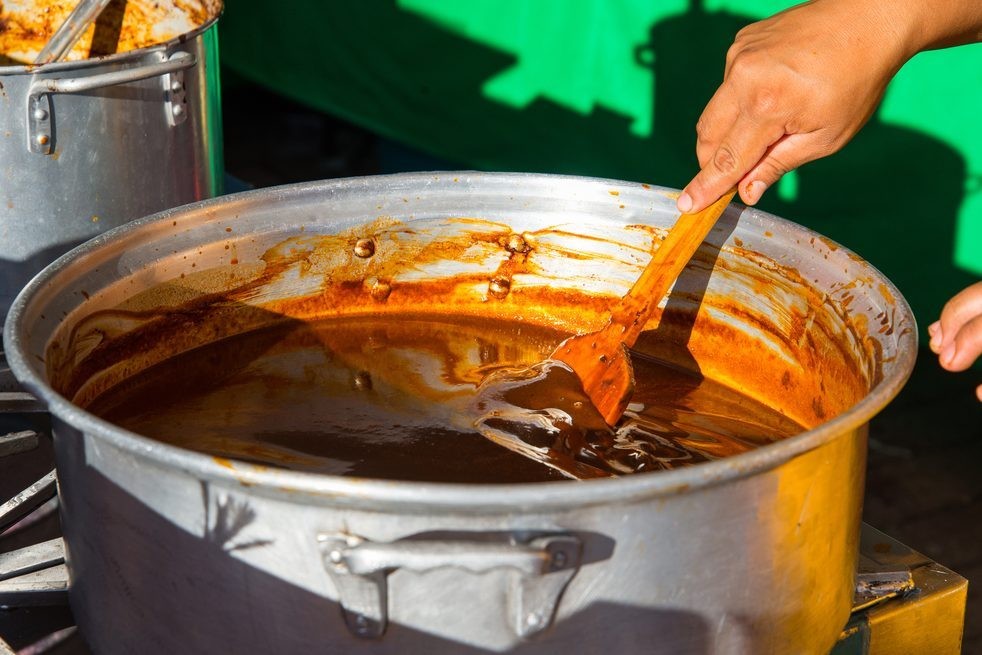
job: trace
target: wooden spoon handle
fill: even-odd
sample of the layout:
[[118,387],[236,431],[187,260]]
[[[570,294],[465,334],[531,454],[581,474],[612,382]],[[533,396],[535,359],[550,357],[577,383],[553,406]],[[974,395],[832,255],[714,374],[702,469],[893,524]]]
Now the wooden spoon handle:
[[612,310],[609,329],[619,334],[620,340],[629,347],[633,346],[654,310],[715,224],[737,192],[733,189],[711,205],[697,213],[681,215],[660,245],[631,289]]

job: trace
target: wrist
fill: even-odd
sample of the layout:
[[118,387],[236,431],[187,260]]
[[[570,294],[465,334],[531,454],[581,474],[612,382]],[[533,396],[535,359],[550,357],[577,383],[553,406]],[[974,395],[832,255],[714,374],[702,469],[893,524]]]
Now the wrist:
[[934,34],[939,30],[929,24],[931,16],[926,14],[925,8],[930,10],[932,3],[919,0],[874,0],[865,4],[875,13],[878,25],[890,35],[894,47],[895,71],[919,52],[930,47],[930,43],[936,38]]

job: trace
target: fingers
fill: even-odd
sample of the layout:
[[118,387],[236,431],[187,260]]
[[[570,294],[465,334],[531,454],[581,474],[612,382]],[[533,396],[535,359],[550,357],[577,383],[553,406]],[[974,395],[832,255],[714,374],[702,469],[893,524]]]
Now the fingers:
[[982,313],[968,321],[959,329],[950,342],[943,347],[939,355],[939,361],[944,368],[950,371],[963,371],[970,367],[982,353]]
[[702,148],[709,153],[708,158],[695,178],[685,187],[677,202],[679,210],[686,213],[699,211],[709,205],[742,180],[745,176],[762,158],[771,146],[784,136],[784,129],[778,124],[761,125],[745,115],[738,115],[731,127],[715,147],[706,144],[712,143],[710,135]]
[[[748,205],[754,205],[760,200],[765,191],[773,186],[787,173],[807,163],[823,156],[832,148],[813,133],[806,134],[786,134],[779,137],[776,142],[766,149],[762,158],[751,167],[737,183],[742,201]],[[693,211],[698,211],[700,203],[693,202]]]
[[754,205],[760,200],[764,192],[773,186],[786,174],[804,164],[818,158],[815,137],[809,134],[794,134],[781,137],[774,145],[770,147],[761,160],[744,176],[739,185],[741,198],[746,205]]
[[961,371],[969,368],[982,354],[982,281],[960,292],[945,305],[940,320],[928,327],[931,350],[939,355],[939,363],[946,369],[952,371]]

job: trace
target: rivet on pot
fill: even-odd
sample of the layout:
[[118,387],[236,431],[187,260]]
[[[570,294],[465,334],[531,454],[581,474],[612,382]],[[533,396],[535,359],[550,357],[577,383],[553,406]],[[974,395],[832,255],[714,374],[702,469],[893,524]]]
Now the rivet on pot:
[[40,107],[36,107],[33,113],[33,118],[38,121],[45,121],[48,117],[48,112],[44,109]]
[[37,144],[44,146],[48,144],[49,140],[49,136],[45,134],[41,134],[36,137]]
[[372,239],[365,238],[357,240],[353,250],[355,255],[360,258],[368,258],[374,255],[375,251],[375,245]]
[[506,245],[506,249],[514,253],[524,253],[528,252],[532,249],[522,235],[518,234],[513,234],[509,236]]
[[506,297],[510,290],[511,281],[509,279],[502,277],[496,277],[491,280],[489,286],[489,292],[494,298],[502,299]]
[[551,562],[551,566],[553,570],[557,570],[562,568],[566,565],[567,561],[567,557],[565,552],[561,551],[558,551],[553,554]]
[[370,278],[365,281],[365,285],[368,289],[371,296],[375,301],[383,302],[387,299],[391,292],[391,286],[388,282],[381,281],[376,278]]

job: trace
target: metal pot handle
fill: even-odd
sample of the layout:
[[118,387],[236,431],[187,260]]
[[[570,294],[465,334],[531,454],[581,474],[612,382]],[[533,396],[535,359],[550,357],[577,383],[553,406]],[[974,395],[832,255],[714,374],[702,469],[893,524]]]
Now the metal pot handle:
[[163,93],[168,123],[173,126],[185,121],[187,113],[183,71],[196,65],[196,57],[191,53],[179,51],[169,55],[162,51],[155,54],[159,62],[79,78],[59,78],[37,77],[29,84],[27,104],[28,147],[31,152],[50,155],[54,147],[54,126],[50,98],[50,94],[72,94],[129,83],[164,75]]
[[477,573],[500,569],[512,569],[518,572],[518,581],[510,591],[508,601],[514,631],[520,638],[528,638],[551,625],[561,594],[580,567],[582,543],[575,535],[557,534],[536,537],[525,543],[500,543],[459,540],[404,540],[390,543],[374,542],[349,534],[320,534],[318,538],[325,567],[336,587],[345,622],[351,632],[361,638],[380,638],[387,627],[387,574],[399,568],[419,572],[442,568],[458,568]]

